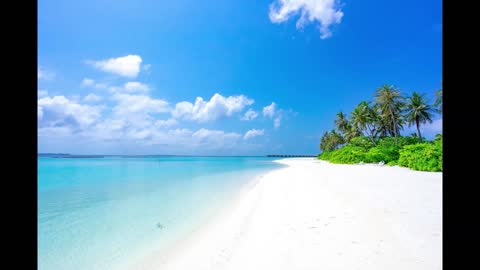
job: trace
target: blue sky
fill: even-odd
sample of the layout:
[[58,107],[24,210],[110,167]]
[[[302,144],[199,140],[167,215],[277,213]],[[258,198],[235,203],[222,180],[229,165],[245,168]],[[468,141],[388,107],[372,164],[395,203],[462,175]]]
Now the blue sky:
[[[339,110],[348,113],[362,100],[372,101],[374,90],[385,83],[396,85],[404,95],[416,91],[425,93],[430,100],[434,101],[434,91],[441,87],[442,73],[442,1],[318,0],[171,1],[113,0],[78,1],[40,0],[38,6],[38,151],[83,154],[129,154],[250,155],[274,153],[318,154],[319,138],[323,132],[332,128],[335,115]],[[435,122],[421,129],[428,139],[441,131],[441,119],[435,115]],[[403,131],[409,135],[414,130],[410,128]]]

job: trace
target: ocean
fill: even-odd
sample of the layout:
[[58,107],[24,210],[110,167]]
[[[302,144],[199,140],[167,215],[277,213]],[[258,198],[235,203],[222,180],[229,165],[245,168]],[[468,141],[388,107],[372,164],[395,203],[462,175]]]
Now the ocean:
[[244,186],[258,175],[283,166],[273,162],[274,158],[260,157],[104,157],[72,158],[38,157],[38,269],[43,270],[87,269],[92,270],[125,269],[154,251],[164,250],[208,220]]

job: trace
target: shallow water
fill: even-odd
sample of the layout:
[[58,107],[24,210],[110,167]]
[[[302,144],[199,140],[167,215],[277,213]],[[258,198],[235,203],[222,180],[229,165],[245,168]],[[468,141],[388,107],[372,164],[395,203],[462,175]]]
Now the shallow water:
[[122,269],[139,260],[152,251],[165,248],[200,225],[245,184],[257,175],[282,166],[273,162],[273,158],[255,157],[134,157],[76,158],[62,158],[38,157],[38,269],[54,270],[59,269]]

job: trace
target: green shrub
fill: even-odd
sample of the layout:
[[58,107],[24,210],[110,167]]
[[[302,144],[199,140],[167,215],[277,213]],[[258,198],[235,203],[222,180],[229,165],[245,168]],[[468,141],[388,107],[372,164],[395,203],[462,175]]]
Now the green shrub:
[[356,146],[350,144],[334,151],[327,152],[323,152],[323,153],[319,155],[319,159],[327,160],[333,163],[352,164],[361,162],[365,162],[365,156],[367,151],[364,147]]
[[378,142],[376,146],[370,149],[366,155],[366,162],[370,162],[377,163],[382,161],[386,163],[395,160],[399,159],[399,151],[400,147],[396,145],[393,138],[388,137],[383,139]]
[[432,142],[410,145],[404,146],[400,151],[400,156],[398,160],[398,164],[415,170],[428,171],[443,171],[443,148],[442,150],[443,143],[441,138]]
[[367,137],[363,136],[359,136],[359,137],[352,138],[349,144],[350,145],[360,147],[365,149],[366,150],[370,149],[370,148],[374,147],[374,145],[371,140]]
[[398,163],[397,160],[393,160],[389,162],[385,165],[391,166],[395,166],[399,164]]
[[442,146],[443,142],[441,136],[437,136],[434,141],[418,144],[418,139],[414,137],[398,137],[398,146],[395,142],[394,138],[388,137],[379,140],[375,147],[368,137],[357,137],[352,139],[350,143],[336,150],[324,152],[318,156],[318,159],[329,161],[333,163],[350,164],[355,164],[360,162],[371,163],[377,163],[382,161],[391,166],[398,165],[422,171],[443,171],[443,155]]
[[318,159],[323,160],[329,160],[330,156],[331,156],[331,152],[329,151],[326,151],[322,152],[322,153],[318,155]]
[[[401,136],[403,137],[398,137],[398,146],[401,147],[408,145],[411,145],[416,144],[420,142],[418,138],[419,137],[407,136]],[[393,138],[387,138],[393,140],[395,139]]]

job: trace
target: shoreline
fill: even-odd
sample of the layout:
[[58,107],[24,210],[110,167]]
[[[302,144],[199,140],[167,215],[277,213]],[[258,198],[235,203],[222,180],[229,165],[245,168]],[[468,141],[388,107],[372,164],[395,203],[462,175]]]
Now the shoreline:
[[167,248],[168,249],[161,249],[151,252],[141,260],[125,268],[129,270],[152,269],[156,269],[159,267],[163,269],[165,263],[171,260],[172,257],[178,256],[193,243],[198,240],[196,239],[209,230],[213,224],[220,222],[228,215],[232,212],[232,210],[239,201],[260,182],[263,177],[269,173],[283,169],[289,166],[289,165],[278,162],[283,159],[276,159],[271,162],[279,163],[284,166],[278,168],[274,168],[256,175],[237,191],[236,191],[231,199],[215,213],[208,218],[207,218],[205,222],[201,224]]
[[442,173],[421,172],[401,167],[380,166],[373,164],[354,165],[334,164],[312,158],[291,158],[272,161],[287,166],[271,170],[258,176],[247,184],[215,215],[167,251],[153,253],[129,269],[338,269],[437,269],[442,267]]

